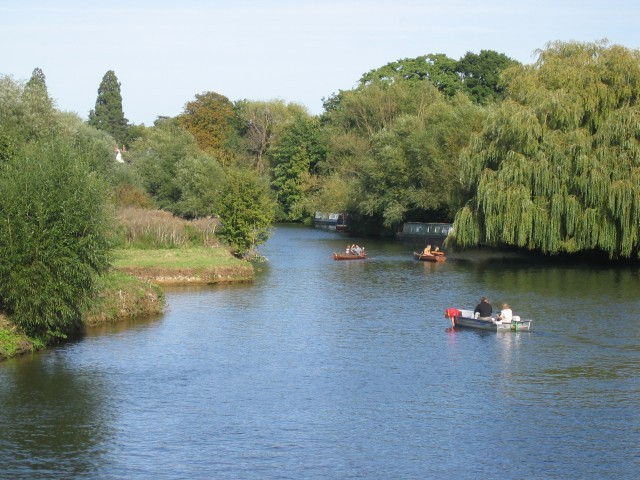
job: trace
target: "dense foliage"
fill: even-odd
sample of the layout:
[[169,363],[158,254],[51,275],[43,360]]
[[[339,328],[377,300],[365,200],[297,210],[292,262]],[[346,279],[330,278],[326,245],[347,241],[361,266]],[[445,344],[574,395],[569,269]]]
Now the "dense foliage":
[[476,136],[463,157],[463,178],[466,186],[473,191],[473,198],[457,215],[455,223],[456,240],[459,245],[503,244],[539,250],[545,253],[600,251],[611,257],[637,257],[639,244],[640,203],[640,53],[619,46],[607,47],[605,43],[554,42],[542,51],[535,65],[515,67],[506,72],[507,98],[490,117],[482,133]]
[[252,254],[256,246],[266,241],[269,235],[270,229],[274,221],[274,203],[270,196],[268,184],[257,174],[250,170],[231,169],[226,172],[226,177],[217,202],[217,211],[221,222],[219,236],[232,246],[236,254],[241,255]]
[[185,105],[183,113],[177,117],[180,125],[192,134],[200,148],[207,152],[220,155],[224,152],[231,129],[230,123],[233,116],[233,106],[227,97],[214,92],[207,92],[195,95],[195,100],[189,102]]
[[271,160],[271,148],[278,143],[280,136],[285,128],[298,119],[302,120],[308,116],[305,109],[299,105],[293,104],[288,104],[281,100],[263,101],[257,101],[241,100],[235,104],[236,122],[241,140],[239,147],[249,156],[249,166],[253,166],[260,174],[268,173],[272,167]]
[[374,219],[370,232],[380,231],[380,227],[391,233],[407,219],[416,220],[448,221],[464,201],[460,176],[459,152],[468,144],[471,133],[480,130],[485,115],[483,108],[474,104],[462,94],[451,97],[444,95],[430,82],[414,81],[387,81],[374,79],[354,90],[341,93],[340,104],[325,114],[324,121],[329,136],[329,150],[326,161],[321,162],[317,169],[323,173],[318,185],[314,185],[312,195],[320,206],[328,195],[335,199],[337,193],[343,202],[333,211],[350,211],[364,218]]
[[462,91],[479,104],[486,104],[503,98],[504,89],[500,82],[500,75],[507,67],[519,63],[505,55],[491,50],[483,50],[478,54],[468,52],[458,61],[452,59],[443,54],[432,54],[391,62],[382,67],[372,70],[360,78],[360,84],[364,86],[376,81],[382,81],[389,84],[400,81],[417,81],[430,83],[445,95],[452,97]]
[[[67,128],[74,121],[51,110],[47,112],[45,125],[38,116],[31,116],[29,112],[45,110],[52,103],[39,96],[32,96],[33,88],[23,88],[5,77],[0,88],[2,101],[0,105],[1,135],[14,147],[3,157],[0,169],[0,304],[25,331],[45,337],[62,336],[80,325],[82,312],[92,292],[98,274],[105,270],[109,263],[109,223],[104,185],[99,176],[90,171],[89,152],[78,148],[76,130]],[[82,125],[78,118],[76,126]]]
[[0,189],[3,193],[0,202],[0,214],[3,220],[0,229],[0,295],[3,307],[12,314],[14,321],[29,332],[56,336],[80,325],[82,311],[90,297],[97,273],[103,272],[108,265],[108,218],[106,214],[104,190],[96,177],[89,174],[88,163],[77,150],[61,142],[53,141],[49,143],[32,145],[1,170]]
[[182,189],[177,180],[178,163],[185,159],[198,155],[200,151],[195,140],[191,134],[179,126],[174,120],[162,120],[146,135],[134,142],[128,154],[128,160],[140,176],[145,189],[159,207],[169,210],[181,199]]
[[[159,118],[152,127],[129,125],[123,115],[119,83],[112,70],[103,77],[95,107],[85,125],[75,115],[56,112],[47,94],[44,73],[37,68],[25,86],[0,77],[0,161],[24,157],[25,145],[62,137],[73,152],[80,150],[89,170],[109,185],[117,206],[158,207],[182,219],[221,222],[216,234],[242,256],[267,239],[271,221],[309,221],[315,211],[350,212],[353,229],[365,234],[394,234],[405,221],[455,221],[455,241],[460,248],[478,245],[507,246],[537,250],[547,254],[601,251],[612,257],[638,256],[640,214],[638,98],[639,52],[603,43],[554,42],[539,52],[536,64],[523,65],[495,51],[468,52],[457,61],[439,53],[394,61],[365,73],[352,90],[342,90],[326,99],[324,114],[313,117],[302,105],[276,100],[231,100],[211,90],[195,96],[176,118]],[[124,165],[114,162],[113,146],[127,143]]]
[[318,120],[307,115],[299,115],[285,126],[277,143],[272,149],[273,177],[272,185],[277,201],[279,211],[278,216],[279,220],[300,221],[309,215],[303,207],[305,193],[304,186],[309,174],[315,174],[320,163],[326,159],[327,147],[324,141]]
[[515,60],[511,59],[505,55],[489,50],[482,50],[479,55],[468,51],[457,63],[456,70],[461,79],[464,86],[464,91],[475,101],[480,104],[486,104],[501,100],[504,96],[505,90],[500,78],[502,72],[512,65],[519,64]]

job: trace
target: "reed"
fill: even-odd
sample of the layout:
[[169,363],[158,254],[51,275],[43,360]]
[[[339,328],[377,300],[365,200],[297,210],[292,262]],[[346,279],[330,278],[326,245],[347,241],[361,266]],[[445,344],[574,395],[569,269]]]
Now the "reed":
[[119,239],[123,248],[151,249],[168,248],[181,248],[191,246],[219,246],[215,235],[216,229],[219,224],[218,218],[207,217],[194,220],[186,220],[176,217],[169,212],[158,210],[151,210],[132,207],[120,209],[117,216],[119,227]]

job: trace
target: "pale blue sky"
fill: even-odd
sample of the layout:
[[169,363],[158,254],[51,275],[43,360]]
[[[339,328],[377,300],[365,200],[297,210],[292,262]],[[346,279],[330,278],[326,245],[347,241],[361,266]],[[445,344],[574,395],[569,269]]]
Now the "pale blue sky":
[[314,115],[322,112],[322,100],[336,91],[353,88],[362,74],[389,62],[431,53],[443,53],[456,60],[469,51],[494,50],[526,64],[535,62],[535,49],[543,49],[549,41],[595,41],[606,38],[610,43],[640,49],[640,8],[635,0],[540,0],[536,1],[500,0],[386,0],[214,0],[208,1],[124,0],[95,2],[88,0],[3,0],[0,4],[0,74],[27,81],[35,67],[40,67],[46,75],[48,89],[59,109],[76,112],[84,119],[94,106],[99,84],[107,70],[114,70],[121,84],[124,114],[132,123],[151,125],[158,115],[176,116],[196,94],[212,90],[234,101],[242,99],[261,100],[280,99],[305,105]]

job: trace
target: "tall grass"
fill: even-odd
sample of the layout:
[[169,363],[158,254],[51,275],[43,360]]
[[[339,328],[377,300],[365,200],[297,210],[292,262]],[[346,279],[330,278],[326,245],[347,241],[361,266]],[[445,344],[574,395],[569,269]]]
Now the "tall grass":
[[215,232],[219,222],[217,218],[208,217],[195,220],[185,220],[174,216],[168,212],[160,210],[150,210],[131,207],[120,209],[117,216],[120,230],[119,235],[121,246],[125,248],[152,249],[175,248],[194,246],[218,246]]

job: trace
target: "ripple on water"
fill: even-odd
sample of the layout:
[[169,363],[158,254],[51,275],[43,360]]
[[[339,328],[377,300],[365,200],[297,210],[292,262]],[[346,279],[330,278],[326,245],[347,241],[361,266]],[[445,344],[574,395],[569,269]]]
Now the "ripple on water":
[[[640,423],[636,405],[640,392],[640,328],[635,316],[601,316],[603,310],[640,311],[640,304],[628,285],[637,290],[637,271],[589,271],[581,268],[457,260],[452,254],[446,263],[427,266],[410,258],[413,247],[390,242],[350,240],[365,244],[371,258],[363,262],[335,262],[330,252],[343,249],[346,239],[333,233],[294,227],[279,227],[263,250],[270,262],[261,266],[255,284],[167,289],[168,312],[159,318],[131,322],[127,328],[116,326],[44,354],[0,364],[0,455],[6,475],[16,478],[404,478],[602,478],[633,478],[637,466]],[[488,295],[495,305],[508,300],[519,314],[534,318],[534,332],[510,334],[452,330],[443,313],[448,306],[473,307],[480,295]]]

